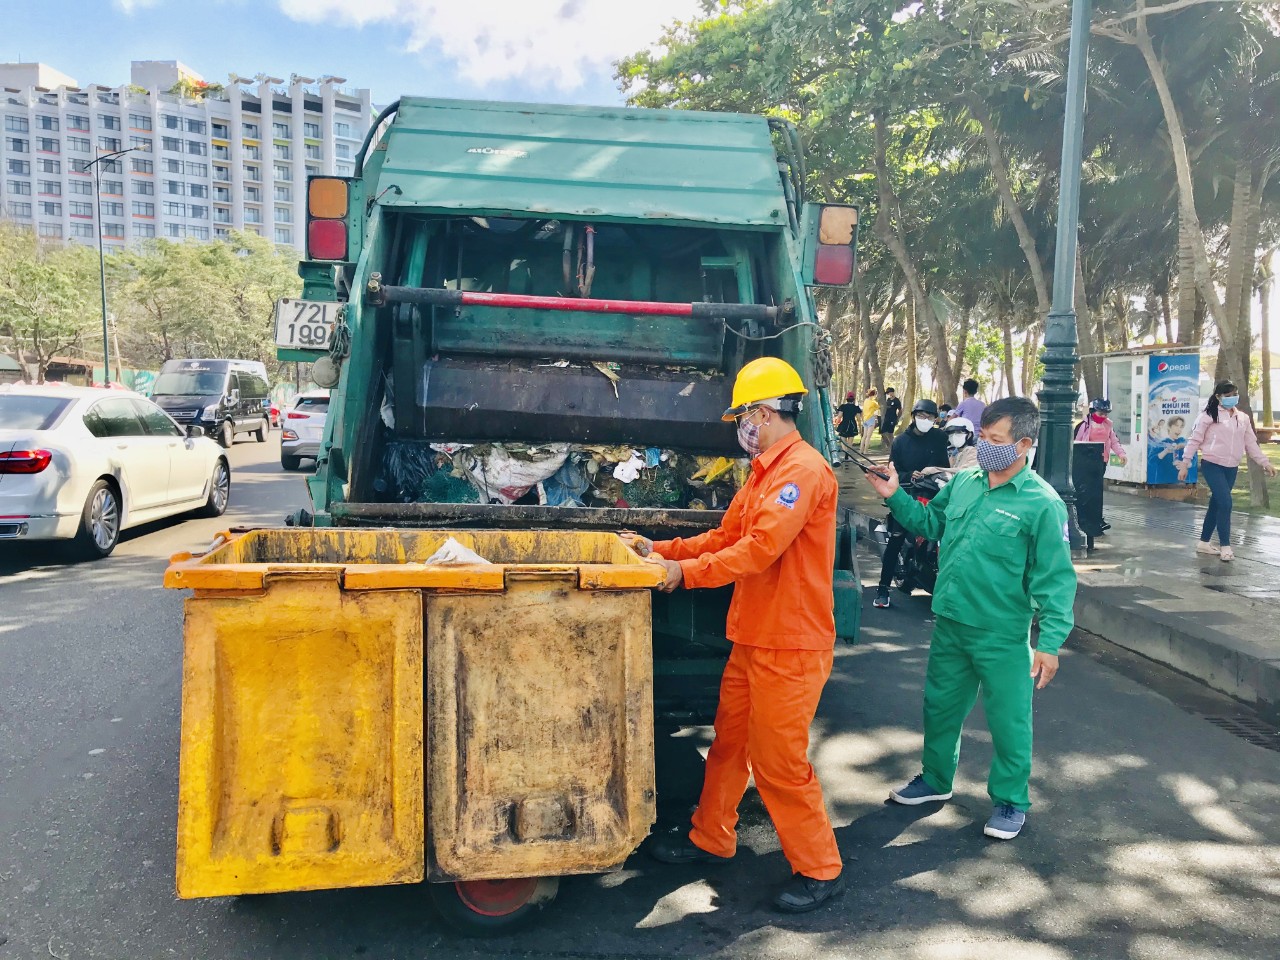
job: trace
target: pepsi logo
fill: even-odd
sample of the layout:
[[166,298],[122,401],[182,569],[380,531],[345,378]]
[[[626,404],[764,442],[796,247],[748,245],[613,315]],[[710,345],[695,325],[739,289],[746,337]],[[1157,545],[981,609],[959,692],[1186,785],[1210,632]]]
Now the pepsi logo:
[[1169,368],[1169,364],[1166,362],[1160,362],[1157,366],[1157,372],[1166,372]]

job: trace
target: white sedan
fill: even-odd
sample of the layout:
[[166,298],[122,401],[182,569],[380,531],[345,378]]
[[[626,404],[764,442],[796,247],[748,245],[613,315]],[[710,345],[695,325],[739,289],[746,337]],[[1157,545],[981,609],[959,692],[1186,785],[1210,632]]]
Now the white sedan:
[[71,540],[76,553],[89,559],[108,556],[116,546],[123,529],[196,509],[209,518],[222,515],[230,494],[230,469],[224,450],[194,427],[190,436],[156,405],[135,393],[95,388],[10,385],[0,387],[0,540]]

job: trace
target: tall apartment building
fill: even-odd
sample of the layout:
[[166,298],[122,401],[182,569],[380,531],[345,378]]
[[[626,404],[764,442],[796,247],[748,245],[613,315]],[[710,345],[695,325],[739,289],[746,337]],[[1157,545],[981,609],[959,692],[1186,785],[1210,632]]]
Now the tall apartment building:
[[[69,77],[43,64],[0,64],[0,217],[34,228],[41,237],[96,244],[99,226],[109,252],[152,237],[212,239],[236,230],[252,231],[303,252],[307,175],[351,175],[359,145],[373,117],[369,90],[345,88],[342,77],[233,78],[225,87],[205,87],[201,77],[177,61],[134,61],[129,86],[78,85]],[[130,148],[134,151],[119,159],[100,162],[101,198],[95,196],[93,173],[86,165],[98,155]]]

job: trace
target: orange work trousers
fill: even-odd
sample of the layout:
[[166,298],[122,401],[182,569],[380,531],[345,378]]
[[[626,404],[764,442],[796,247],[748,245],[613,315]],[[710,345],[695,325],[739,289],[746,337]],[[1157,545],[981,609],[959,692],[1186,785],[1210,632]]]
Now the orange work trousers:
[[831,880],[840,874],[842,863],[816,774],[808,759],[809,728],[833,665],[833,650],[770,649],[735,644],[723,674],[713,742],[706,763],[704,784],[689,837],[698,847],[725,858],[736,853],[738,808],[752,774],[793,872],[819,880]]

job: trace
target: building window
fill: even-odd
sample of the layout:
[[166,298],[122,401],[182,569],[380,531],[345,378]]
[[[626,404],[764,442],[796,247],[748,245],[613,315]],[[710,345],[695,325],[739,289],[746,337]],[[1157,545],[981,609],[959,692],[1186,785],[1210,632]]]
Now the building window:
[[140,195],[150,196],[154,195],[154,183],[150,181],[133,181],[133,193]]
[[215,186],[213,199],[216,201],[229,203],[231,198],[230,191],[227,187]]
[[124,225],[121,223],[103,222],[103,233],[107,238],[122,239],[125,237],[125,232]]
[[150,174],[154,174],[154,161],[147,159],[131,158],[131,168],[134,173]]
[[69,152],[82,152],[86,153],[90,152],[92,148],[91,141],[87,138],[68,136],[66,140]]
[[41,201],[39,204],[40,215],[62,217],[62,204],[58,202],[46,201]]
[[188,185],[188,192],[189,196],[199,198],[208,198],[208,186],[204,184],[199,184],[193,183]]
[[206,241],[210,239],[210,231],[208,227],[202,226],[197,226],[193,225],[188,228],[188,233],[190,237],[197,240]]
[[155,203],[135,201],[131,204],[132,214],[136,216],[141,216],[154,217],[155,213]]
[[255,182],[260,182],[262,179],[261,169],[245,165],[243,168],[244,172],[244,179]]
[[226,123],[214,121],[211,125],[211,136],[215,138],[224,139],[228,139],[229,135],[229,129]]
[[340,158],[345,159],[350,159],[352,156],[350,145],[345,143],[337,143],[335,146],[335,155]]
[[255,209],[246,209],[244,212],[244,219],[246,223],[252,223],[256,224],[262,222],[261,212]]
[[279,244],[292,244],[292,231],[288,228],[275,228],[275,242]]
[[280,223],[292,223],[292,217],[290,208],[277,205],[274,209],[275,222]]
[[273,166],[274,178],[281,181],[291,181],[293,178],[291,168],[279,164]]
[[225,227],[214,227],[214,236],[220,239],[229,237],[230,230]]
[[39,236],[47,238],[64,238],[63,225],[60,223],[40,223],[37,228]]
[[94,191],[92,182],[88,180],[73,179],[68,181],[68,193],[75,195],[79,195],[92,196]]
[[93,217],[93,203],[72,201],[68,203],[69,212],[72,217]]
[[59,131],[59,122],[56,117],[43,115],[36,116],[36,125],[38,129],[49,131]]
[[31,184],[27,182],[11,180],[7,182],[7,192],[17,196],[30,196],[32,192]]
[[121,138],[115,137],[99,136],[98,141],[99,149],[109,152],[115,152],[121,150],[122,146]]
[[7,159],[7,170],[8,174],[29,176],[31,173],[31,166],[30,161],[11,159]]
[[162,161],[162,168],[166,173],[182,174],[184,169],[182,160],[173,159],[167,158]]
[[26,133],[29,131],[29,123],[28,119],[24,117],[6,116],[4,129],[9,132]]
[[10,201],[7,205],[9,215],[13,217],[27,218],[31,218],[32,214],[32,204],[29,202],[22,202]]
[[230,211],[223,209],[215,209],[213,219],[215,224],[229,224],[232,222],[231,218]]
[[304,125],[304,137],[314,139],[319,139],[321,136],[320,125],[316,123],[306,122]]
[[168,217],[176,217],[185,219],[187,215],[187,207],[185,203],[165,202],[162,206],[164,215]]
[[100,166],[103,173],[121,174],[124,172],[124,167],[121,159],[117,158],[115,159],[101,161]]
[[[41,180],[38,184],[39,194],[47,196],[62,196],[62,184],[58,181]],[[23,184],[29,194],[30,188],[30,184]]]
[[242,136],[253,139],[259,138],[259,127],[257,124],[248,122],[242,122]]
[[99,117],[101,128],[108,130],[121,130],[121,121],[119,117],[107,114],[104,114]]
[[291,187],[278,185],[274,187],[274,199],[277,201],[291,201]]
[[83,132],[87,132],[90,128],[89,119],[87,116],[69,114],[66,118],[67,130]]
[[202,141],[188,140],[186,145],[187,147],[187,153],[191,155],[204,156],[208,154],[208,145]]
[[72,237],[85,238],[93,238],[95,235],[93,224],[89,223],[84,223],[72,222],[70,233]]
[[220,160],[230,160],[230,152],[229,147],[215,144],[212,149],[212,158]]
[[122,196],[124,192],[124,182],[120,180],[102,180],[101,183],[103,195]]
[[[41,158],[37,160],[37,170],[42,173],[53,174],[61,174],[61,161],[52,159]],[[87,161],[79,161],[82,163],[87,163]]]
[[254,145],[245,145],[243,148],[245,158],[248,160],[257,161],[261,160],[261,152],[259,147]]
[[60,142],[57,138],[37,137],[37,149],[41,152],[58,154],[60,151]]
[[197,220],[207,220],[209,217],[209,208],[205,205],[193,204],[189,206],[189,218]]
[[209,169],[208,164],[204,163],[187,161],[184,166],[186,176],[207,178]]
[[352,128],[348,123],[342,122],[335,122],[334,127],[335,135],[340,137],[351,138],[352,136]]
[[222,165],[215,164],[213,168],[214,176],[215,179],[225,181],[230,181],[231,177],[230,176],[229,168]]
[[180,138],[172,137],[162,137],[162,147],[165,151],[176,152],[182,152],[183,142]]
[[151,131],[153,128],[152,118],[148,115],[140,114],[129,114],[129,120],[131,128],[138,130]]
[[322,153],[320,145],[308,144],[307,143],[305,151],[306,158],[316,160],[322,159]]
[[245,187],[245,200],[248,202],[261,203],[262,199],[262,192],[260,187]]
[[205,135],[207,127],[205,120],[187,118],[186,123],[186,131],[192,134]]
[[172,130],[182,130],[182,118],[178,116],[165,114],[160,117],[164,128]]
[[133,224],[133,230],[135,237],[147,239],[156,237],[155,224]]
[[274,139],[287,140],[291,139],[291,130],[289,124],[284,122],[273,122],[273,135]]
[[308,164],[306,166],[306,172],[308,176],[321,176],[321,169],[318,165]]
[[153,142],[151,138],[139,136],[130,136],[130,144],[132,148],[144,152],[152,152],[153,146]]
[[166,180],[164,182],[165,194],[172,195],[185,196],[186,192],[186,184],[181,181]]
[[291,148],[287,145],[281,144],[275,144],[273,147],[273,155],[276,160],[290,161],[292,158]]
[[165,235],[172,238],[179,238],[186,235],[185,225],[176,223],[165,223]]
[[124,204],[120,202],[104,201],[101,205],[102,214],[106,216],[124,216]]
[[5,140],[6,148],[9,152],[20,153],[29,153],[29,141],[25,139],[9,137]]

